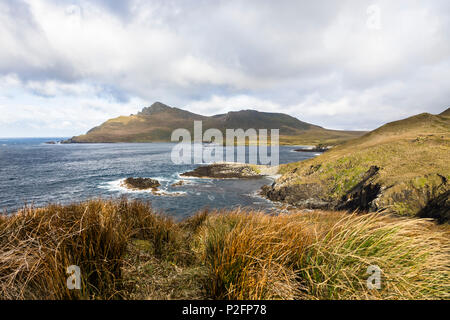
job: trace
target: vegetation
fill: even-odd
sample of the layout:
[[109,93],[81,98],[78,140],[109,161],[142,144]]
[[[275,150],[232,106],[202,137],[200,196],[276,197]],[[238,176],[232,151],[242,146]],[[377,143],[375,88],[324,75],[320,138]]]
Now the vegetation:
[[[342,212],[308,211],[294,211],[287,214],[271,215],[249,210],[209,212],[204,211],[184,221],[176,222],[169,218],[155,213],[147,203],[122,199],[117,201],[96,200],[64,206],[50,205],[44,208],[26,208],[11,216],[1,216],[0,224],[0,299],[206,299],[450,299],[449,226],[439,226],[425,219],[401,219],[378,214],[356,215]],[[382,271],[382,286],[380,290],[369,290],[366,285],[368,265],[378,265]],[[68,290],[66,268],[70,265],[80,265],[82,283],[81,290]]]
[[[170,250],[165,250],[165,246],[177,240],[172,234],[174,224],[171,220],[152,213],[148,204],[123,200],[117,202],[96,200],[83,203],[75,203],[67,206],[51,205],[44,208],[26,208],[11,216],[0,216],[0,296],[4,299],[108,299],[122,297],[122,276],[125,256],[130,239],[136,238],[148,240],[158,256],[170,255]],[[82,274],[82,290],[68,290],[66,283],[66,268],[72,265],[80,266]]]
[[[301,162],[281,166],[280,171],[283,175],[277,182],[275,187],[269,191],[273,194],[284,188],[296,188],[301,191],[302,186],[317,190],[315,197],[321,196],[332,208],[356,203],[358,204],[347,209],[356,209],[364,207],[374,210],[384,209],[401,215],[430,217],[437,214],[442,222],[450,220],[450,207],[447,198],[441,196],[449,192],[450,166],[450,118],[447,111],[440,115],[422,114],[406,119],[387,124],[359,138],[347,142],[330,150],[316,158]],[[428,204],[441,197],[440,213],[424,211]],[[365,200],[361,199],[368,190],[380,190]]]

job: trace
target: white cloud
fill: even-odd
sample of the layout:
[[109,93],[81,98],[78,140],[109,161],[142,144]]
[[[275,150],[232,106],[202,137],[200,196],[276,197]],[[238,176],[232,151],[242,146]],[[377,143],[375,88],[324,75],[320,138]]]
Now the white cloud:
[[[39,131],[57,134],[78,134],[111,116],[133,112],[157,100],[179,107],[189,106],[191,111],[206,114],[249,108],[265,111],[290,113],[306,121],[333,128],[373,128],[385,122],[423,111],[438,112],[446,108],[450,97],[449,67],[450,63],[449,2],[444,0],[430,2],[418,1],[298,1],[233,0],[215,2],[154,0],[150,1],[131,0],[118,2],[77,0],[70,2],[55,0],[3,0],[0,5],[0,123],[7,124],[0,128],[0,136],[15,134],[21,130],[26,134],[39,135]],[[367,27],[367,7],[373,3],[380,8],[380,28],[376,30]]]

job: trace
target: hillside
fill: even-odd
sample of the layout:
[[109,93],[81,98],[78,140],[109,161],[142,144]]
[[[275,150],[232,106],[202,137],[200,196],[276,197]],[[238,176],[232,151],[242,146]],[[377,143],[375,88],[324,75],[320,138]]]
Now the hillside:
[[364,132],[330,130],[304,122],[285,114],[260,112],[253,110],[245,110],[210,116],[204,116],[157,102],[151,106],[145,108],[136,115],[122,116],[109,120],[99,126],[89,130],[86,134],[74,137],[67,142],[77,143],[122,142],[159,142],[170,141],[171,133],[178,128],[187,128],[192,134],[194,120],[203,120],[203,129],[216,128],[224,132],[227,128],[232,129],[241,128],[245,130],[250,128],[261,129],[280,129],[280,144],[316,144],[320,143],[335,144],[360,136]]
[[438,115],[424,113],[402,120],[389,123],[361,137],[338,146],[318,157],[307,161],[285,165],[280,168],[282,175],[273,186],[263,187],[263,193],[270,199],[302,207],[372,211],[383,210],[402,215],[438,218],[442,222],[450,220],[450,190],[448,181],[450,177],[450,115],[448,110]]

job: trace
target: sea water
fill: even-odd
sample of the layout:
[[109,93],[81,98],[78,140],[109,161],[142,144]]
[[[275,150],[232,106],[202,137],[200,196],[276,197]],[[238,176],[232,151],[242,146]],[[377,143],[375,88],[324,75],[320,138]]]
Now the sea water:
[[[170,155],[175,143],[125,143],[103,144],[46,144],[47,141],[61,140],[61,138],[0,138],[0,213],[12,213],[25,205],[43,206],[49,203],[58,203],[63,204],[95,198],[112,199],[125,196],[129,199],[139,199],[150,202],[155,209],[180,218],[188,216],[203,208],[215,209],[220,208],[249,207],[260,209],[272,208],[273,204],[257,194],[262,185],[273,183],[272,177],[257,179],[208,179],[179,177],[181,173],[195,169],[199,164],[179,165],[172,163]],[[130,191],[120,185],[126,177],[147,177],[156,179],[162,184],[157,195],[147,191]],[[280,146],[280,164],[304,160],[315,156],[315,154],[304,152],[291,152],[299,146]],[[185,180],[186,184],[175,187],[171,185],[180,180]]]

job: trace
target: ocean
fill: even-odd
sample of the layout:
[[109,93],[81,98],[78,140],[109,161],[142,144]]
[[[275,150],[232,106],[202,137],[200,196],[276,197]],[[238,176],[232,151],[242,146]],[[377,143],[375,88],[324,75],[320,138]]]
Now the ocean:
[[[248,207],[263,209],[273,208],[273,203],[257,195],[261,186],[273,182],[272,178],[250,179],[229,179],[225,180],[213,179],[181,178],[188,183],[177,187],[171,185],[180,180],[180,174],[195,169],[200,164],[185,164],[179,165],[172,163],[170,156],[174,143],[125,143],[103,144],[48,144],[44,142],[60,140],[65,138],[0,138],[0,213],[10,214],[26,205],[38,207],[51,203],[65,204],[95,198],[112,199],[125,196],[129,199],[139,199],[151,202],[154,209],[181,219],[190,215],[204,208],[214,209],[219,208]],[[161,182],[160,195],[155,195],[146,191],[131,191],[121,187],[120,183],[124,178],[131,177],[148,177],[156,179]],[[312,152],[295,152],[296,146],[280,146],[279,163],[288,163],[307,159],[316,156]]]

